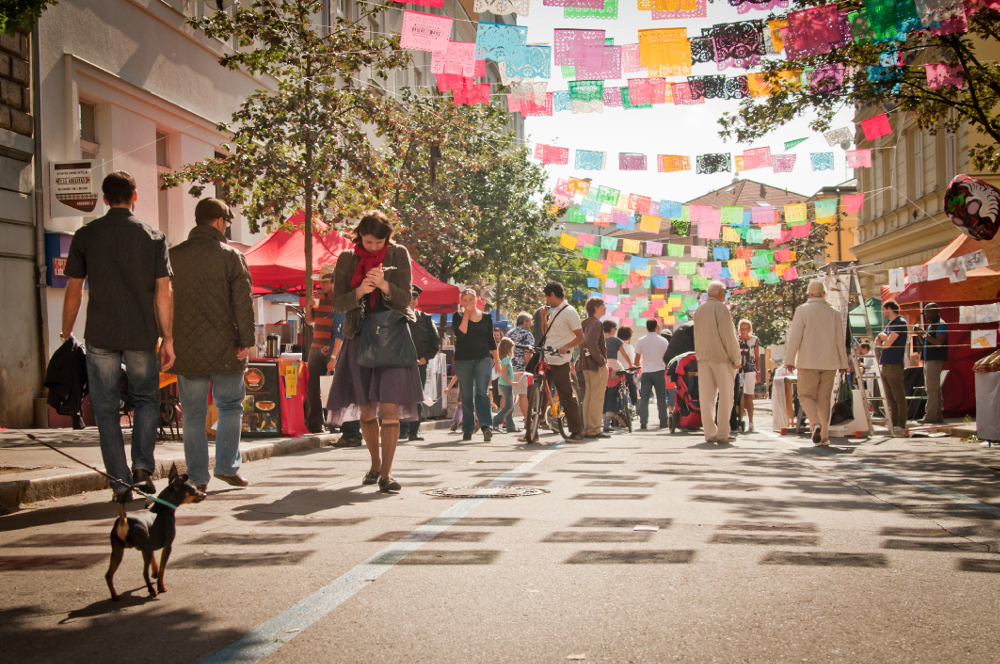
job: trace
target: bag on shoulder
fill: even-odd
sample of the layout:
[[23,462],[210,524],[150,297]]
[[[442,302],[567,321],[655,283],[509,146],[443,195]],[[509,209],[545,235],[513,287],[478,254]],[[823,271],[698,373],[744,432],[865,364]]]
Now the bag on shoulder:
[[418,362],[417,352],[410,330],[407,317],[397,310],[383,310],[365,316],[361,324],[358,358],[358,365],[368,368],[383,368],[416,366]]

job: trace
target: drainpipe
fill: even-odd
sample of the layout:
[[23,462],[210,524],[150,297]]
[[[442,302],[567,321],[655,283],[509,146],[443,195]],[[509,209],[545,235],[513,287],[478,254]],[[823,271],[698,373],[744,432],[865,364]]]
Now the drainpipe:
[[[34,223],[36,246],[36,265],[39,341],[39,384],[38,397],[44,397],[47,393],[43,386],[48,360],[48,328],[47,295],[44,223],[44,170],[42,160],[41,117],[41,91],[39,31],[38,21],[36,21],[31,34],[31,70],[34,152],[34,184],[33,188],[34,200]],[[36,426],[42,425],[37,414],[39,409],[36,404]]]

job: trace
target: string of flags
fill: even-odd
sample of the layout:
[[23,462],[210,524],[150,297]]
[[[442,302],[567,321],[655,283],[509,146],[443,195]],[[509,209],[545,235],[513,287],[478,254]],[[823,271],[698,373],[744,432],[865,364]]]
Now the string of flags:
[[[636,43],[616,45],[604,30],[556,28],[550,45],[527,44],[528,29],[524,26],[478,21],[475,42],[451,42],[453,18],[405,10],[400,42],[403,48],[430,52],[439,90],[453,92],[455,104],[489,103],[490,95],[487,83],[475,83],[477,62],[491,59],[501,67],[505,84],[521,84],[530,79],[552,79],[552,67],[559,67],[563,78],[569,79],[568,90],[550,91],[539,85],[532,86],[530,99],[521,94],[508,96],[509,110],[529,116],[565,111],[599,113],[607,107],[629,110],[661,104],[699,104],[708,99],[738,99],[767,96],[777,85],[761,72],[738,75],[691,76],[693,64],[715,63],[718,71],[755,68],[783,54],[789,60],[825,54],[853,43],[885,43],[878,65],[866,67],[867,79],[875,85],[898,90],[906,62],[894,46],[911,32],[922,31],[935,35],[960,34],[968,31],[968,16],[984,8],[1000,8],[1000,0],[867,0],[865,8],[847,12],[834,3],[787,13],[784,17],[715,24],[689,36],[687,27],[639,29]],[[805,86],[826,92],[837,92],[845,83],[844,65],[834,63],[780,72],[776,78],[792,86]],[[620,0],[543,0],[543,6],[562,7],[565,19],[617,19]],[[702,0],[637,0],[638,9],[650,11],[652,21],[706,17],[706,3]],[[966,74],[956,62],[934,62],[916,66],[923,67],[929,89],[964,86]],[[480,11],[526,15],[530,10],[530,0],[475,0]],[[788,8],[787,0],[729,0],[742,12]],[[421,0],[414,4],[443,7],[443,0]],[[604,86],[605,81],[627,80],[627,86]],[[667,82],[666,77],[687,77],[683,82]],[[441,76],[462,78],[442,83]]]

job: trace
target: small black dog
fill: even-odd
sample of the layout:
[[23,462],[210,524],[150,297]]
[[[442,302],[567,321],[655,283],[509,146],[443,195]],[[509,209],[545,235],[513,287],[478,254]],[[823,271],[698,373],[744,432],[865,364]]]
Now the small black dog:
[[[152,567],[152,577],[157,579],[157,588],[160,593],[165,592],[164,575],[176,531],[175,524],[175,507],[205,498],[205,494],[188,481],[188,475],[178,475],[175,464],[170,469],[168,486],[157,497],[174,507],[170,507],[155,501],[150,509],[126,515],[123,503],[119,507],[120,514],[110,535],[112,550],[106,581],[114,601],[121,599],[113,587],[113,578],[123,558],[125,548],[137,548],[142,552],[144,563],[144,577],[150,597],[158,595],[150,580],[150,567]],[[158,568],[155,556],[155,550],[163,549]]]

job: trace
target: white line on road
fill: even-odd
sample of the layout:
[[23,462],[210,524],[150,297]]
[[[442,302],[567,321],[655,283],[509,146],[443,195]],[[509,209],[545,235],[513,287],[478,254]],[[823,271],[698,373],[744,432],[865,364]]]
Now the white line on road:
[[[1000,516],[1000,507],[987,504],[970,497],[933,484],[882,468],[876,465],[829,452],[822,452],[826,457],[852,465],[874,473],[884,475],[941,496],[963,506],[996,516]],[[816,449],[811,445],[800,445],[769,431],[761,431],[761,433],[797,449],[807,448]]]
[[[471,498],[457,503],[427,524],[418,527],[396,542],[386,547],[327,585],[303,599],[280,614],[256,627],[228,647],[201,661],[206,664],[235,662],[246,663],[260,661],[300,634],[305,629],[327,615],[406,557],[472,511],[488,498]],[[504,473],[489,484],[488,488],[503,488],[563,447],[562,442],[535,455],[514,469]]]

